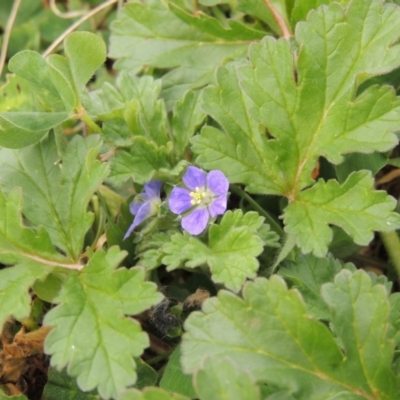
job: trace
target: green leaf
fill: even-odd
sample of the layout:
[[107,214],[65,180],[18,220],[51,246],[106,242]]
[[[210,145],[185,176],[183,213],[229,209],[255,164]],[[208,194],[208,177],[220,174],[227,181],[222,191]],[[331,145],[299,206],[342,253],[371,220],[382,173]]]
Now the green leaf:
[[51,362],[52,366],[61,369],[67,366],[68,374],[77,378],[78,386],[85,391],[97,388],[102,397],[114,397],[122,390],[136,381],[135,363],[132,357],[138,357],[148,345],[148,338],[136,321],[124,317],[124,315],[136,315],[159,302],[162,297],[156,290],[155,284],[144,282],[144,272],[139,269],[116,268],[126,254],[113,246],[107,253],[100,251],[93,255],[83,270],[71,274],[63,286],[61,293],[55,300],[59,305],[51,310],[45,317],[44,324],[55,327],[46,338],[45,349],[47,354],[52,355]]
[[245,284],[243,291],[243,299],[223,290],[218,293],[218,297],[205,301],[201,312],[192,313],[185,322],[185,334],[182,344],[182,362],[185,372],[192,373],[198,369],[206,356],[215,360],[230,356],[240,372],[252,374],[256,381],[290,392],[295,398],[310,399],[330,399],[336,397],[352,399],[370,398],[391,399],[396,398],[394,376],[391,370],[393,346],[386,336],[388,322],[389,306],[386,289],[381,285],[372,285],[370,278],[363,271],[351,272],[343,269],[335,278],[335,282],[322,287],[323,296],[329,307],[337,338],[344,346],[344,354],[327,327],[307,314],[304,302],[296,290],[288,290],[282,279],[275,275],[268,280],[261,278]]
[[75,382],[75,380],[68,376],[65,371],[59,372],[53,368],[49,368],[48,375],[47,374],[48,380],[43,392],[42,400],[52,400],[56,399],[69,400],[96,400],[100,399],[97,394],[89,393],[84,393],[80,391]]
[[185,94],[184,98],[175,104],[172,120],[174,151],[178,159],[181,158],[185,158],[185,153],[189,144],[189,140],[194,134],[205,118],[205,114],[201,108],[202,104],[201,100],[200,91],[190,91]]
[[249,212],[243,215],[242,210],[226,211],[219,225],[213,225],[209,228],[208,245],[186,233],[172,235],[170,243],[166,243],[161,249],[166,255],[161,259],[169,271],[182,266],[193,268],[206,264],[210,267],[213,281],[217,283],[222,283],[228,288],[234,291],[239,291],[246,278],[255,278],[259,265],[256,257],[262,253],[264,243],[256,232],[262,225],[264,219],[255,212]]
[[119,185],[131,178],[136,182],[143,184],[151,180],[156,172],[162,169],[170,169],[171,167],[168,161],[168,153],[165,147],[158,147],[154,142],[150,141],[144,137],[137,137],[132,140],[133,144],[130,150],[130,152],[122,150],[116,153],[111,162],[111,172],[109,180],[115,185]]
[[251,376],[248,371],[240,371],[233,361],[228,358],[218,360],[214,359],[207,359],[203,366],[195,375],[194,381],[196,390],[200,399],[209,400],[229,399],[230,400],[261,400],[260,392],[258,387]]
[[147,387],[141,392],[135,389],[128,390],[120,395],[117,400],[189,400],[187,397],[176,394],[171,394],[166,391],[159,388],[153,387]]
[[12,148],[16,149],[25,147],[37,142],[52,128],[62,123],[70,117],[69,113],[65,112],[55,112],[51,113],[37,112],[0,112],[0,146],[8,148]]
[[369,170],[375,176],[387,163],[389,154],[385,154],[376,152],[371,154],[366,154],[356,153],[345,155],[344,162],[336,166],[335,167],[336,172],[339,182],[343,183],[348,177],[352,172],[363,169]]
[[336,334],[341,338],[346,356],[345,369],[352,378],[352,384],[357,386],[363,391],[371,393],[381,393],[381,398],[395,398],[395,384],[394,375],[391,369],[391,363],[393,356],[393,344],[385,338],[388,327],[389,309],[388,295],[384,285],[372,285],[371,280],[366,273],[360,270],[353,274],[349,271],[344,270],[335,277],[334,283],[328,283],[322,287],[322,295],[331,309],[332,323]]
[[3,190],[10,190],[17,185],[23,188],[24,202],[24,214],[35,224],[46,227],[54,244],[75,260],[79,260],[85,235],[93,221],[93,215],[87,212],[87,206],[94,192],[101,183],[107,174],[107,166],[98,162],[97,157],[101,143],[98,136],[93,135],[86,139],[77,136],[70,142],[61,166],[54,137],[52,135],[35,145],[18,151],[0,149],[0,164],[1,168],[0,181]]
[[7,199],[0,190],[0,262],[7,265],[15,265],[11,267],[0,269],[0,328],[8,317],[12,315],[17,319],[27,317],[30,311],[31,299],[29,293],[30,287],[38,280],[42,280],[58,266],[73,269],[81,268],[81,266],[68,259],[55,250],[46,231],[42,227],[36,232],[22,225],[21,210],[21,190],[15,189],[9,193]]
[[65,54],[67,56],[71,71],[77,90],[81,91],[85,85],[96,71],[104,62],[106,58],[106,46],[103,40],[97,35],[90,32],[75,32],[68,35],[64,43]]
[[[267,37],[260,43],[255,43],[249,50],[249,62],[234,63],[217,71],[217,85],[205,90],[204,105],[207,112],[222,127],[223,131],[210,127],[204,128],[201,134],[192,139],[193,151],[198,155],[197,162],[204,168],[222,170],[232,183],[243,183],[251,193],[282,195],[288,198],[291,210],[296,209],[296,215],[306,215],[310,210],[303,196],[310,197],[303,190],[313,185],[312,172],[320,155],[335,165],[342,162],[344,154],[358,152],[364,153],[381,152],[394,148],[398,140],[394,134],[400,117],[400,100],[389,86],[371,86],[358,95],[356,90],[360,75],[369,76],[381,74],[398,67],[400,58],[400,47],[392,45],[400,34],[400,9],[390,4],[384,5],[379,1],[354,0],[345,8],[335,2],[310,13],[307,22],[297,25],[295,46],[285,39],[277,40]],[[307,215],[313,226],[306,223],[304,231],[298,218],[292,220],[291,212],[285,212],[286,232],[303,237],[296,239],[303,251],[324,255],[331,234],[326,221],[332,222],[332,213],[318,205],[312,211],[318,210],[319,221],[312,215]],[[381,204],[374,213],[381,213],[380,222],[374,221],[368,226],[365,221],[370,215],[360,209],[351,224],[361,225],[363,232],[357,232],[339,218],[339,224],[358,243],[366,244],[371,237],[373,229],[395,229],[394,216],[390,212],[395,204],[389,199],[368,189],[368,196],[361,195],[366,204],[372,204],[378,195]],[[360,186],[354,191],[360,194],[365,191],[365,181],[354,177],[347,181]],[[320,182],[314,195],[320,195],[323,186]],[[356,200],[348,195],[343,199],[344,203]],[[339,205],[342,199],[332,197],[331,201]],[[384,226],[386,218],[392,227]],[[299,48],[298,54],[292,48]]]
[[137,380],[135,384],[135,388],[142,389],[145,387],[152,386],[156,384],[159,378],[158,373],[151,366],[144,362],[141,358],[135,359],[136,364]]
[[50,73],[53,83],[62,99],[65,106],[68,110],[73,109],[79,107],[80,103],[78,92],[74,85],[73,78],[70,66],[66,57],[57,54],[53,54],[47,58],[47,62],[50,67]]
[[40,87],[43,87],[55,95],[59,94],[52,81],[51,70],[45,59],[37,52],[29,50],[25,50],[18,53],[10,59],[8,66],[9,70]]
[[[314,9],[316,9],[320,6],[324,4],[328,4],[332,3],[332,0],[295,0],[294,3],[291,15],[291,23],[294,28],[299,21],[305,21],[309,12]],[[342,3],[345,1],[339,1]]]
[[275,159],[275,154],[269,149],[265,135],[259,131],[259,123],[252,118],[249,110],[253,107],[253,103],[240,87],[237,67],[231,64],[226,68],[219,68],[217,74],[218,86],[205,89],[203,99],[203,108],[210,115],[223,127],[224,132],[212,127],[203,128],[201,134],[194,137],[191,141],[193,145],[192,149],[198,156],[196,160],[200,165],[207,169],[221,169],[229,179],[230,183],[246,183],[247,190],[257,193],[266,191],[272,194],[280,194],[279,188],[276,183],[266,178],[270,174],[279,174],[278,164],[270,161]]
[[294,261],[287,261],[283,263],[279,270],[279,274],[294,288],[300,291],[304,299],[307,306],[307,312],[317,319],[330,320],[330,315],[328,306],[321,296],[321,286],[325,283],[332,282],[335,276],[344,268],[355,271],[355,267],[351,264],[346,264],[344,267],[339,260],[335,260],[331,255],[326,258],[317,258],[311,255],[304,255],[299,253]]
[[286,208],[284,214],[284,220],[286,224],[285,231],[295,239],[298,246],[306,253],[311,252],[320,257],[326,254],[328,245],[332,239],[332,230],[328,224],[337,225],[350,235],[357,244],[366,245],[373,239],[373,230],[384,231],[391,231],[400,225],[400,215],[390,211],[395,207],[395,200],[387,195],[385,191],[373,191],[373,180],[371,174],[365,170],[350,175],[341,187],[336,180],[330,180],[326,182],[319,180],[312,188],[305,190],[298,195],[297,199]]
[[[132,70],[137,71],[146,66],[171,70],[163,76],[163,95],[171,101],[178,99],[188,90],[206,85],[212,81],[214,70],[224,59],[240,57],[244,55],[249,44],[263,36],[263,32],[254,31],[252,36],[247,35],[240,40],[236,39],[243,30],[251,30],[236,22],[234,27],[224,28],[215,20],[205,16],[198,17],[192,16],[173,6],[173,13],[164,2],[156,0],[148,0],[144,2],[135,1],[128,4],[111,27],[110,48],[110,57],[117,59],[116,67],[120,70]],[[213,28],[210,33],[210,28],[205,32],[198,28],[199,23],[203,28],[205,24]],[[237,35],[232,40],[231,34]]]
[[171,355],[169,359],[162,377],[160,381],[159,386],[163,389],[169,392],[174,392],[186,396],[190,398],[197,398],[196,393],[193,387],[192,380],[192,376],[184,374],[180,363],[180,359],[181,355],[180,346],[177,346]]
[[[46,59],[36,52],[28,50],[25,50],[16,54],[10,61],[9,66],[11,71],[22,77],[35,85],[40,90],[44,89],[52,95],[57,100],[61,98],[64,104],[64,108],[71,112],[74,107],[79,106],[78,96],[75,88],[73,82],[70,66],[67,59],[60,55],[55,54],[50,56]],[[55,104],[49,102],[51,98],[47,101],[49,108],[54,108]]]
[[[241,0],[237,2],[237,10],[253,16],[259,19],[264,22],[276,33],[282,36],[282,32],[276,21],[276,18],[272,12],[270,7],[268,7],[266,2],[261,2],[257,0]],[[271,0],[268,2],[272,8],[273,7],[283,20],[286,26],[289,26],[288,22],[287,11],[287,7],[289,2],[284,0]]]

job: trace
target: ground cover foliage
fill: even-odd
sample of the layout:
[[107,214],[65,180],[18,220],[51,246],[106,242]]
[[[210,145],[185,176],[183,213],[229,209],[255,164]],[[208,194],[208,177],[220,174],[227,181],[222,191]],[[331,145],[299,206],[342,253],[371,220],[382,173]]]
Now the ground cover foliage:
[[[394,2],[379,0],[323,1],[301,0],[163,0],[43,2],[38,1],[1,3],[0,7],[3,47],[8,50],[0,100],[0,397],[6,399],[107,399],[128,400],[209,399],[256,400],[396,399],[400,397],[400,297],[399,293],[400,257],[398,199],[398,132],[400,128],[400,99],[397,95],[400,78],[400,7]],[[62,33],[81,17],[72,32]]]

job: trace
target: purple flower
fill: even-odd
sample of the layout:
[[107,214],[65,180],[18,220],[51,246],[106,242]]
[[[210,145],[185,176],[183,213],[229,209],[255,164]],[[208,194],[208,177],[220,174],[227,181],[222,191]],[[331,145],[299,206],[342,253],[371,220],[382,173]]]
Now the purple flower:
[[136,196],[133,200],[130,205],[130,211],[134,217],[133,222],[124,236],[124,240],[131,234],[134,229],[144,221],[150,217],[157,214],[158,211],[161,204],[160,191],[162,183],[158,181],[148,181],[144,186],[144,191]]
[[221,171],[217,170],[210,171],[208,174],[196,167],[188,167],[187,171],[183,177],[183,181],[187,188],[175,187],[172,191],[169,200],[169,209],[176,214],[181,214],[189,211],[189,213],[182,218],[181,224],[183,229],[193,235],[197,235],[203,232],[207,225],[209,218],[213,218],[224,213],[227,207],[227,198],[229,182],[225,176]]

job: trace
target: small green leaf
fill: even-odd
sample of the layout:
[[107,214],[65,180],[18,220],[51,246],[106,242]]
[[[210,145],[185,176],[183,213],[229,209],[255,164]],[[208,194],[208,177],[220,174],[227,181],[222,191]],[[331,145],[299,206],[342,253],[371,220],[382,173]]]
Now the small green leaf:
[[263,224],[263,218],[254,212],[249,212],[243,215],[241,210],[227,211],[218,225],[212,225],[209,230],[208,246],[197,239],[186,233],[182,234],[177,233],[171,237],[171,242],[164,245],[161,250],[166,254],[162,259],[168,270],[172,270],[182,266],[189,268],[194,268],[204,264],[208,264],[212,273],[213,282],[222,283],[228,288],[234,291],[239,291],[246,278],[255,278],[259,265],[256,257],[262,253],[264,243],[256,232]]
[[48,380],[43,392],[42,400],[53,400],[57,399],[70,400],[99,400],[100,398],[97,394],[91,393],[84,393],[80,391],[75,382],[75,380],[68,376],[65,371],[60,372],[53,368],[49,368],[47,378],[48,376]]
[[136,381],[135,364],[133,357],[138,357],[148,345],[148,338],[136,321],[124,317],[124,315],[136,315],[159,302],[162,297],[156,290],[155,284],[144,282],[144,274],[142,270],[120,268],[116,270],[117,266],[126,255],[113,246],[107,253],[100,251],[94,254],[82,271],[71,274],[63,286],[61,293],[55,300],[59,305],[51,310],[45,317],[44,324],[55,327],[46,338],[45,349],[47,354],[52,355],[51,362],[52,366],[61,369],[67,366],[69,375],[77,377],[78,386],[85,391],[97,388],[102,397],[114,397],[122,390]]
[[71,71],[70,66],[66,57],[57,54],[53,54],[47,58],[47,62],[50,68],[50,73],[54,86],[56,87],[60,97],[61,97],[65,106],[69,111],[79,106],[80,102],[78,93],[76,88],[75,88]]
[[152,368],[151,366],[146,363],[140,358],[136,358],[135,361],[136,364],[137,380],[134,386],[138,389],[143,389],[144,387],[153,386],[155,385],[159,378],[157,371]]
[[314,9],[316,9],[320,6],[324,4],[330,4],[333,0],[295,0],[294,3],[291,15],[291,23],[294,28],[299,21],[305,21],[309,12]]
[[368,154],[355,153],[349,154],[344,156],[344,162],[336,166],[335,167],[336,172],[339,182],[343,183],[348,177],[351,173],[363,169],[371,171],[372,175],[376,175],[387,163],[389,154],[374,152],[376,153]]
[[343,267],[355,272],[355,267],[351,264],[346,264],[344,267],[339,260],[335,260],[331,255],[326,258],[317,258],[311,255],[304,255],[299,253],[294,261],[287,261],[283,263],[279,270],[279,274],[294,288],[300,291],[305,301],[307,308],[309,314],[318,319],[329,320],[330,315],[328,306],[321,296],[321,286],[325,283],[332,282],[336,274],[340,272]]
[[70,116],[68,112],[55,112],[51,113],[39,112],[0,112],[0,146],[15,149],[28,146],[37,142],[52,128],[60,124],[69,118]]
[[196,398],[196,393],[193,387],[192,380],[192,376],[184,374],[180,363],[180,359],[181,355],[180,346],[177,346],[171,355],[169,359],[159,385],[163,389],[169,392],[174,392],[192,398]]
[[138,136],[132,140],[133,143],[130,152],[124,150],[118,151],[111,161],[111,173],[109,179],[114,185],[119,185],[131,178],[136,182],[143,184],[151,180],[156,172],[162,169],[170,169],[171,167],[168,161],[168,153],[165,147],[159,147],[153,142],[143,137]]
[[204,364],[200,370],[196,372],[194,380],[195,387],[200,399],[209,400],[218,400],[222,399],[237,400],[261,400],[259,388],[255,383],[255,381],[247,371],[241,371],[237,368],[235,363],[227,357],[222,359],[208,359]]
[[56,96],[58,92],[52,81],[50,69],[45,59],[37,52],[29,50],[25,50],[18,53],[10,59],[8,66],[9,70],[40,87],[44,87]]
[[194,134],[196,130],[204,120],[206,115],[201,109],[202,103],[200,93],[200,91],[188,91],[181,101],[177,102],[175,106],[172,120],[174,151],[177,156],[181,158],[185,158],[185,153],[189,144],[189,140]]
[[305,190],[299,194],[296,200],[289,204],[284,213],[284,220],[286,224],[285,231],[296,239],[296,243],[305,254],[311,252],[320,257],[326,254],[328,245],[332,239],[332,230],[328,224],[337,225],[350,235],[357,244],[367,245],[373,236],[373,231],[391,231],[400,225],[400,216],[392,211],[395,205],[395,200],[388,196],[386,192],[373,190],[373,180],[371,174],[365,170],[350,175],[342,187],[336,180],[330,180],[326,182],[319,180],[312,188]]
[[68,35],[64,43],[65,52],[70,66],[71,71],[77,90],[80,92],[95,72],[104,62],[106,58],[106,46],[103,40],[98,35],[88,32],[75,32]]
[[275,10],[283,20],[283,23],[287,26],[289,26],[288,22],[287,13],[287,8],[291,2],[283,0],[271,0],[267,3],[271,6],[269,8],[266,2],[261,2],[257,0],[242,0],[237,2],[237,8],[238,10],[257,18],[264,22],[276,33],[282,36],[282,32],[271,9],[272,6]]

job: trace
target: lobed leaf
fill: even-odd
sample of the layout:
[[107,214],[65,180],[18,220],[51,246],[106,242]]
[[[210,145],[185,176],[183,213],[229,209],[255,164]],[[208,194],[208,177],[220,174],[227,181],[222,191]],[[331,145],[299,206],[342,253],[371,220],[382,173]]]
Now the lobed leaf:
[[76,136],[69,145],[63,160],[61,169],[55,141],[52,135],[37,144],[18,151],[0,149],[0,163],[2,172],[0,180],[3,190],[10,190],[16,186],[22,187],[24,198],[24,212],[31,222],[38,226],[44,226],[49,233],[53,243],[67,254],[73,260],[77,260],[81,253],[84,237],[93,221],[93,215],[86,210],[93,193],[107,175],[107,166],[98,162],[97,157],[101,144],[99,137],[93,136],[86,139]]
[[58,369],[66,367],[68,374],[77,378],[78,386],[85,391],[97,388],[102,397],[114,397],[126,387],[133,384],[136,380],[134,357],[138,357],[148,345],[148,338],[136,321],[127,318],[123,315],[136,315],[161,301],[162,295],[156,292],[156,287],[152,283],[144,282],[144,272],[138,269],[116,268],[126,254],[113,247],[106,253],[100,250],[91,257],[87,266],[79,272],[72,273],[64,284],[60,294],[55,300],[59,305],[47,314],[44,321],[46,325],[55,327],[48,336],[45,343],[46,354],[52,355],[51,364]]
[[311,188],[303,191],[299,194],[295,202],[291,203],[284,211],[285,231],[296,238],[296,244],[306,253],[311,252],[320,257],[326,254],[333,235],[329,224],[338,226],[351,236],[356,243],[362,245],[368,244],[373,239],[373,231],[391,231],[400,225],[400,217],[397,213],[391,212],[395,206],[395,200],[387,196],[386,191],[373,191],[373,180],[371,174],[365,170],[351,174],[342,186],[335,180],[324,181],[320,180]]
[[36,232],[22,225],[21,209],[22,205],[22,198],[20,190],[15,189],[9,193],[7,199],[0,190],[0,262],[6,265],[14,265],[0,270],[0,328],[9,316],[19,319],[29,316],[31,300],[29,290],[37,280],[42,280],[58,266],[71,269],[78,269],[82,266],[65,257],[56,251],[46,231],[42,227]]
[[[395,399],[395,380],[391,368],[393,345],[386,337],[389,309],[386,289],[381,285],[373,285],[367,274],[362,271],[353,272],[343,270],[335,277],[335,283],[328,284],[322,288],[323,296],[329,307],[336,334],[335,338],[325,325],[315,320],[307,314],[304,302],[296,291],[288,290],[282,279],[275,275],[268,280],[260,278],[246,284],[243,290],[243,299],[225,291],[220,291],[217,298],[212,298],[203,304],[203,312],[192,313],[185,322],[186,333],[182,345],[182,364],[186,373],[194,373],[206,357],[215,360],[228,356],[234,361],[240,372],[252,374],[257,381],[291,393],[295,398],[320,399],[330,399],[340,394],[341,398],[362,399]],[[337,345],[343,343],[345,355]]]
[[[388,197],[368,189],[364,173],[351,175],[341,189],[333,182],[327,183],[327,187],[321,182],[306,190],[314,183],[312,173],[320,155],[334,164],[342,163],[344,154],[359,152],[363,153],[382,152],[393,148],[398,140],[395,133],[400,115],[400,100],[389,86],[370,86],[358,95],[356,89],[361,77],[381,74],[398,67],[400,58],[400,47],[394,44],[400,35],[399,23],[400,9],[396,6],[376,1],[353,0],[347,7],[334,3],[310,13],[307,22],[298,24],[295,37],[299,49],[296,53],[288,40],[267,37],[260,43],[253,44],[249,50],[249,62],[235,63],[219,70],[217,76],[217,85],[205,90],[204,101],[206,111],[219,123],[223,131],[208,127],[192,140],[194,152],[198,154],[197,162],[205,168],[222,170],[232,182],[244,183],[251,193],[286,195],[290,203],[285,213],[286,231],[303,251],[323,256],[332,237],[328,223],[336,224],[348,232],[356,243],[365,244],[371,239],[373,230],[394,230],[398,225],[398,219],[392,212],[395,204]],[[328,202],[326,208],[315,198],[309,203],[311,196],[320,196]],[[335,191],[329,201],[325,195],[331,189]],[[361,199],[350,194],[351,186]],[[362,205],[356,210],[359,199]],[[377,200],[379,205],[371,206]]]
[[163,245],[161,251],[166,255],[161,259],[169,271],[182,266],[193,268],[206,264],[210,267],[213,281],[217,283],[222,283],[228,288],[234,291],[239,291],[246,278],[255,278],[259,265],[256,258],[262,251],[265,244],[257,233],[263,222],[263,218],[253,211],[243,214],[241,210],[226,211],[219,225],[212,225],[209,230],[208,245],[204,244],[198,239],[187,234],[176,233],[171,237],[170,242]]
[[244,55],[251,41],[260,39],[265,33],[247,27],[243,24],[233,21],[227,28],[214,18],[202,14],[192,15],[180,8],[173,2],[167,3],[154,0],[147,0],[144,3],[136,1],[127,4],[118,19],[111,25],[110,50],[110,56],[117,59],[116,67],[121,70],[132,70],[137,71],[146,66],[171,70],[163,76],[163,96],[172,101],[180,98],[185,91],[203,86],[212,81],[214,68],[227,58],[236,58]]
[[296,288],[301,294],[305,301],[307,308],[307,312],[314,317],[318,319],[329,320],[330,316],[329,309],[321,294],[321,286],[326,283],[333,281],[335,276],[344,268],[346,268],[353,272],[355,268],[352,264],[348,263],[343,266],[341,262],[335,259],[330,255],[325,258],[317,258],[312,255],[304,255],[299,252],[296,257],[295,261],[285,261],[279,269],[279,273],[291,287]]

